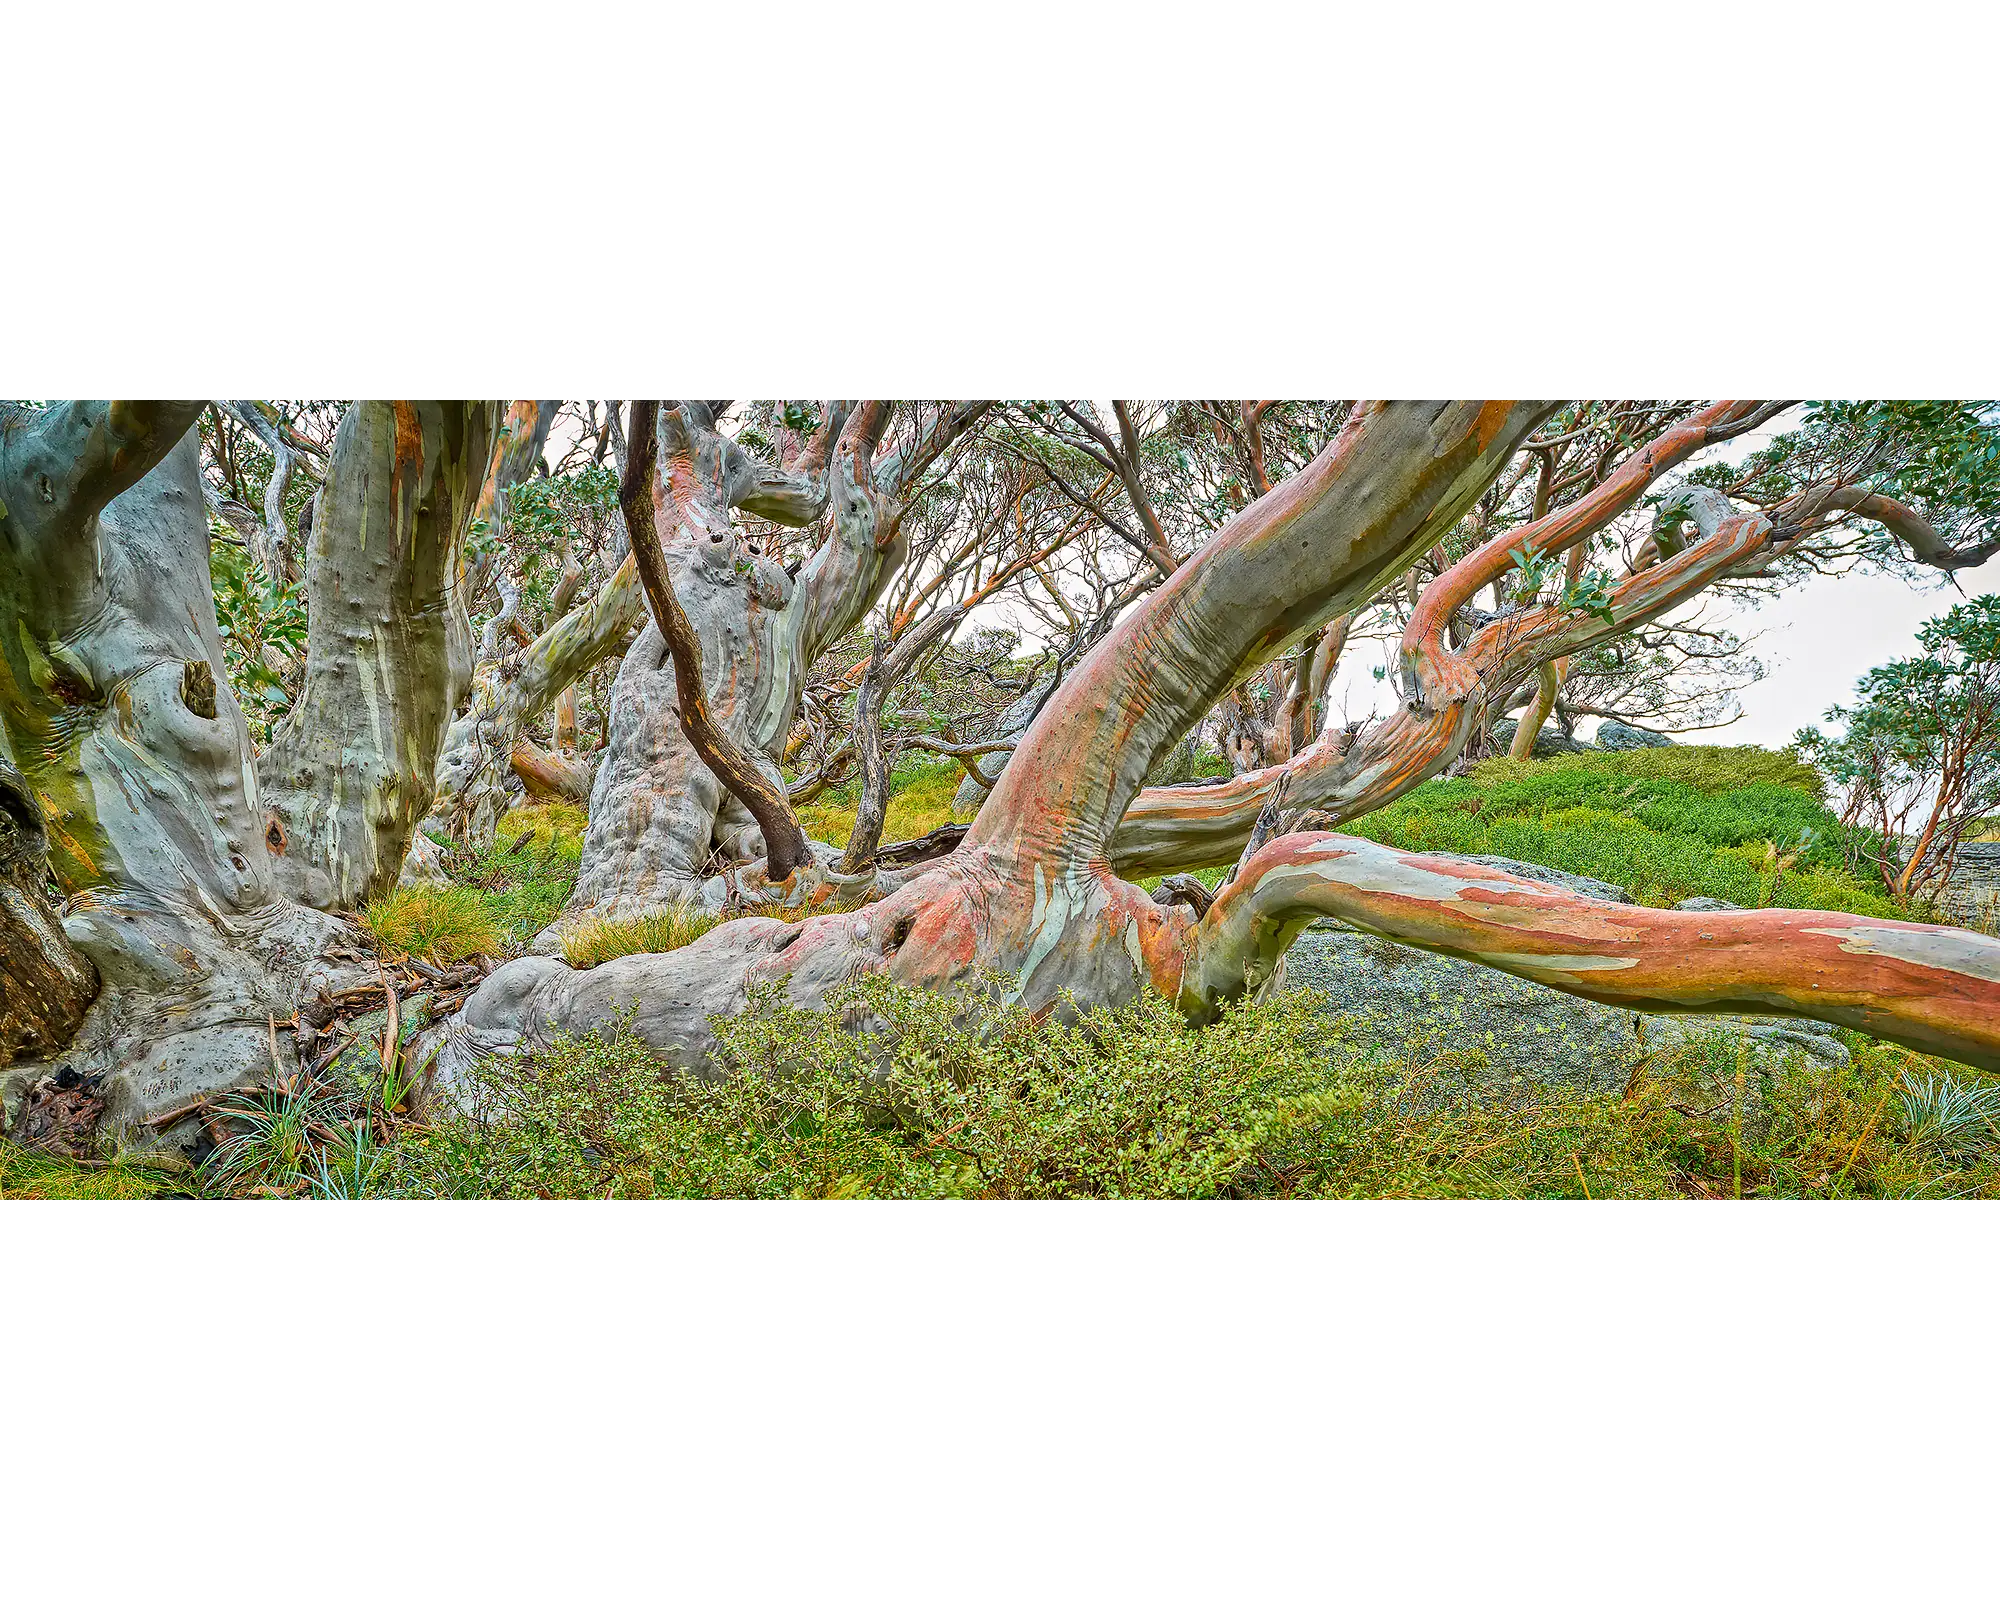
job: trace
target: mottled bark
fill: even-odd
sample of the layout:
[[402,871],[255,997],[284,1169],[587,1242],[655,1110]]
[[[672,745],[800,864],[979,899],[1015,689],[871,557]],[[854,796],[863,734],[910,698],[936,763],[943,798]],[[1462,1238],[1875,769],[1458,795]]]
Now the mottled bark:
[[1597,489],[1526,527],[1497,535],[1422,589],[1401,645],[1403,702],[1397,711],[1353,742],[1331,726],[1287,763],[1240,775],[1224,786],[1150,790],[1137,798],[1124,816],[1110,854],[1119,871],[1137,876],[1232,863],[1274,786],[1284,778],[1292,807],[1315,813],[1328,828],[1380,808],[1448,766],[1524,677],[1546,662],[1661,615],[1732,571],[1748,571],[1772,554],[1774,525],[1762,517],[1735,518],[1715,491],[1696,492],[1709,522],[1700,545],[1628,577],[1611,595],[1608,618],[1551,604],[1511,613],[1477,631],[1456,650],[1447,643],[1446,628],[1481,589],[1512,572],[1514,550],[1542,556],[1565,555],[1630,507],[1661,473],[1706,446],[1760,425],[1775,409],[1768,403],[1725,400],[1674,427],[1623,463]]
[[488,465],[499,409],[497,402],[355,401],[342,419],[329,464],[308,567],[308,648],[303,688],[259,766],[267,805],[284,841],[279,883],[291,897],[318,907],[352,907],[396,884],[415,827],[430,809],[448,713],[459,689],[452,594],[461,546]]
[[511,757],[511,770],[520,778],[529,797],[537,801],[556,801],[581,806],[587,802],[591,784],[589,767],[542,748],[524,739],[515,747]]
[[[756,459],[714,430],[699,403],[682,402],[675,408],[675,438],[662,438],[662,467],[655,511],[671,581],[701,646],[707,701],[719,725],[774,781],[810,665],[830,644],[856,627],[906,555],[899,498],[909,482],[982,413],[979,403],[946,411],[886,461],[874,460],[892,409],[884,402],[829,406],[809,447],[782,469]],[[724,892],[720,869],[762,872],[760,829],[692,751],[679,726],[679,692],[661,633],[649,622],[627,654],[612,690],[608,746],[594,783],[581,869],[565,921],[590,916],[631,918],[683,899]],[[794,576],[744,545],[730,515],[744,510],[789,527],[830,520],[829,534]],[[538,948],[555,948],[561,925],[539,938]]]
[[1554,709],[1561,688],[1563,668],[1566,658],[1542,663],[1537,669],[1535,691],[1520,715],[1508,753],[1512,759],[1525,761],[1532,758],[1536,739]]
[[284,501],[295,473],[296,457],[277,422],[255,401],[241,400],[224,402],[231,415],[254,434],[273,456],[273,467],[264,495],[261,535],[250,547],[271,585],[282,587],[297,580],[298,568],[293,539],[284,514]]
[[[1546,409],[1538,406],[1468,404],[1370,407],[1308,468],[1245,511],[1122,622],[1050,697],[959,850],[870,908],[793,925],[747,918],[670,955],[628,957],[582,973],[540,956],[503,967],[446,1030],[439,1067],[447,1081],[479,1051],[547,1038],[553,1030],[603,1026],[627,1008],[638,1031],[676,1065],[704,1071],[710,1039],[703,1013],[741,1009],[755,983],[785,981],[794,1000],[813,1005],[841,978],[876,969],[925,987],[946,988],[983,969],[1008,974],[1022,1003],[1041,1008],[1068,990],[1086,1002],[1126,1000],[1147,984],[1175,992],[1194,913],[1183,906],[1162,906],[1108,870],[1102,846],[1154,759],[1189,730],[1225,688],[1404,569],[1455,523]],[[593,828],[607,789],[603,772],[593,797]]]
[[626,650],[646,620],[646,604],[630,554],[587,602],[569,611],[517,654],[483,665],[476,676],[468,708],[450,725],[438,765],[434,813],[439,829],[448,837],[476,849],[489,844],[507,801],[505,774],[508,756],[564,693],[593,668]]
[[1263,987],[1297,932],[1316,918],[1331,917],[1367,932],[1482,963],[1594,1001],[1649,1011],[1797,1015],[1851,1027],[1909,1047],[2000,1072],[2000,940],[1960,928],[1912,924],[1824,911],[1675,912],[1594,900],[1473,863],[1426,856],[1336,834],[1298,833],[1275,840],[1222,892],[1196,932],[1182,990],[1188,1008],[1203,1012]]
[[[700,638],[679,598],[654,520],[652,498],[657,479],[680,527],[707,526],[709,543],[719,545],[728,537],[726,526],[716,527],[703,516],[709,507],[695,459],[700,429],[706,420],[677,407],[662,414],[656,401],[633,401],[633,437],[619,497],[642,587],[674,668],[678,719],[682,733],[704,764],[755,821],[764,841],[768,876],[782,883],[811,858],[806,837],[788,803],[782,778],[763,769],[714,716],[706,691]],[[670,449],[665,472],[655,472],[662,437]]]
[[17,772],[0,761],[0,1068],[58,1053],[75,1035],[100,984],[95,970],[71,944],[43,886],[48,872],[45,830],[38,801]]
[[[277,892],[244,720],[227,683],[209,576],[209,534],[192,425],[200,405],[78,402],[0,418],[0,725],[47,828],[51,870],[67,898],[62,931],[99,974],[104,987],[60,1064],[78,1071],[103,1097],[102,1137],[147,1143],[188,1133],[160,1116],[197,1098],[267,1078],[273,1067],[268,1019],[288,1014],[340,934],[339,924],[290,904]],[[41,1067],[0,1073],[0,1094],[10,1119]]]

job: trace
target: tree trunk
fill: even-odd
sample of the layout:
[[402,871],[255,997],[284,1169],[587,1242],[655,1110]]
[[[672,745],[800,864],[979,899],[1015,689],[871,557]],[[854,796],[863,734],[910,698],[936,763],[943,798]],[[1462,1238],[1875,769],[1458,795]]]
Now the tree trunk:
[[[200,404],[75,402],[0,419],[0,727],[47,825],[52,873],[69,900],[63,930],[104,984],[60,1065],[74,1069],[104,1102],[99,1135],[144,1144],[194,1138],[199,1124],[172,1122],[171,1112],[203,1097],[268,1079],[274,1067],[270,1018],[289,1016],[344,934],[339,924],[290,904],[278,893],[246,726],[225,674],[209,574],[209,535],[192,426]],[[10,1119],[43,1067],[0,1072],[0,1095]]]
[[73,947],[44,891],[47,866],[46,837],[38,803],[18,773],[0,762],[0,1067],[57,1054],[75,1035],[100,985],[96,971]]
[[499,816],[506,808],[505,765],[499,754],[516,750],[525,734],[577,680],[630,645],[646,618],[645,600],[630,554],[588,602],[565,614],[519,654],[480,668],[467,710],[452,722],[438,764],[434,815],[445,836],[478,850],[491,843]]
[[1520,715],[1508,753],[1512,759],[1524,761],[1532,758],[1536,739],[1554,709],[1562,681],[1563,657],[1538,666],[1535,693]]
[[[708,706],[720,727],[782,789],[778,765],[811,664],[830,644],[856,627],[906,556],[899,495],[985,408],[979,402],[941,412],[886,461],[874,460],[892,409],[884,402],[829,407],[810,446],[784,470],[756,460],[715,430],[704,406],[682,401],[662,417],[660,485],[654,506],[671,584],[699,641]],[[537,949],[557,949],[562,928],[585,917],[632,918],[693,897],[718,901],[736,886],[761,894],[763,841],[753,821],[691,749],[679,725],[680,698],[672,664],[658,627],[649,623],[627,654],[612,690],[608,744],[594,783],[579,877],[564,918],[537,939]],[[830,532],[795,577],[742,544],[730,515],[738,508],[787,526],[807,526],[830,514]]]
[[453,593],[461,544],[486,471],[499,410],[497,402],[355,401],[343,416],[329,464],[307,572],[309,601],[307,664],[302,690],[259,766],[269,812],[286,840],[279,883],[291,897],[317,907],[353,907],[396,884],[415,827],[430,809],[446,720],[470,664],[454,646]]

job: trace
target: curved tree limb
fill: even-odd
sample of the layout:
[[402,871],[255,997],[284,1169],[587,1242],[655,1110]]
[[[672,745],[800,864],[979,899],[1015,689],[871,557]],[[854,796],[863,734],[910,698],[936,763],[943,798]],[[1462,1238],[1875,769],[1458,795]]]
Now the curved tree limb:
[[[639,578],[674,664],[681,727],[692,748],[753,817],[764,835],[768,877],[780,883],[812,858],[806,838],[784,794],[715,720],[706,693],[700,642],[676,594],[654,519],[653,482],[656,475],[670,479],[693,472],[693,457],[679,454],[664,474],[657,474],[659,401],[633,401],[627,470],[619,493]],[[669,498],[694,516],[703,499],[669,488]]]
[[1051,696],[983,808],[967,843],[987,846],[1010,834],[1017,846],[1048,854],[1100,857],[1113,853],[1112,835],[1159,753],[1186,733],[1229,687],[1402,572],[1452,527],[1551,407],[1530,403],[1377,403],[1359,407],[1341,434],[1302,471],[1250,505],[1127,616]]
[[1778,1014],[1811,1017],[2000,1072],[2000,940],[1966,930],[1819,911],[1676,912],[1598,901],[1472,863],[1424,856],[1337,834],[1300,832],[1277,839],[1260,851],[1216,901],[1196,930],[1182,991],[1184,1004],[1199,1012],[1261,986],[1292,939],[1314,918],[1331,917],[1367,932],[1488,965],[1591,1000],[1650,1011]]

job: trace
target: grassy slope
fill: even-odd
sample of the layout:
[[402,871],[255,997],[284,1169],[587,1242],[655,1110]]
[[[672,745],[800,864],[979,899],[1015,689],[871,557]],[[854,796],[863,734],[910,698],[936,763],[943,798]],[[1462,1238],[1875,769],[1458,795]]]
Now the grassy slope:
[[[1837,820],[1825,807],[1816,773],[1786,753],[1746,748],[1683,746],[1625,752],[1594,752],[1521,762],[1503,758],[1482,763],[1465,777],[1432,783],[1352,825],[1349,832],[1409,849],[1506,856],[1620,884],[1642,903],[1662,907],[1691,896],[1709,896],[1743,905],[1826,909],[1906,919],[1914,915],[1844,868]],[[1772,860],[1796,857],[1782,872],[1771,871]]]

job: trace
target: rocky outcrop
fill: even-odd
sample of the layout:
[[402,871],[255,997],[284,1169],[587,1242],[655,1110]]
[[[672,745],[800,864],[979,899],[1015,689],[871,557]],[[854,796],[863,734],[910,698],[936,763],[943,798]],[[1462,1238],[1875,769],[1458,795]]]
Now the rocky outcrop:
[[[1538,758],[1581,752],[1589,747],[1545,725],[1537,734],[1533,749],[1534,756]],[[1489,737],[1490,746],[1495,753],[1504,755],[1509,751],[1518,723],[1518,718],[1502,718],[1493,725]]]
[[1961,924],[1977,927],[2000,924],[2000,841],[1960,844],[1953,870],[1940,900],[1940,911]]
[[1618,721],[1607,719],[1601,722],[1596,735],[1596,743],[1599,748],[1615,751],[1672,746],[1677,742],[1664,734],[1633,727]]

